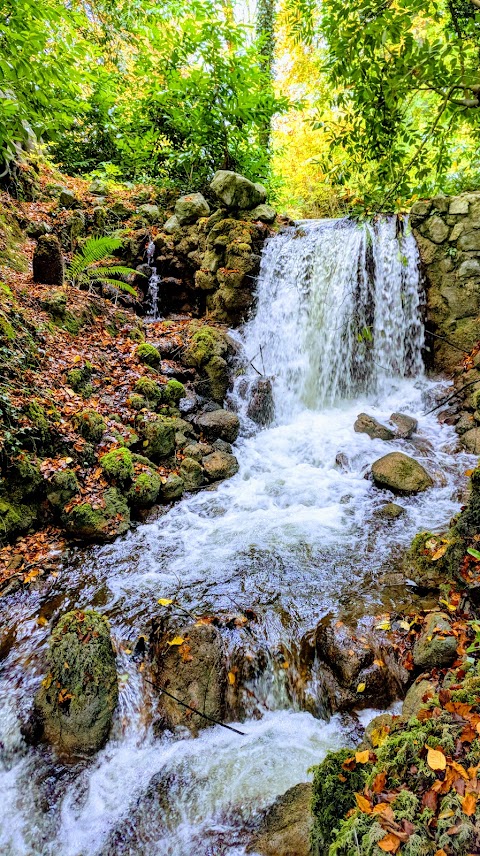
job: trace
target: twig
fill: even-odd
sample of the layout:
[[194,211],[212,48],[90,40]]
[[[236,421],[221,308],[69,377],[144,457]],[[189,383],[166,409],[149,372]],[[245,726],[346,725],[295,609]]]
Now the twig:
[[440,340],[444,341],[452,347],[465,354],[470,353],[470,349],[460,347],[459,345],[455,344],[449,340],[445,337],[428,330],[425,330],[425,337],[431,336]]
[[197,709],[180,700],[175,696],[160,685],[144,677],[145,681],[156,688],[183,707],[198,715],[204,719],[242,736],[246,736],[245,732],[239,730],[203,713]]
[[422,415],[426,416],[432,413],[436,410],[445,405],[454,398],[458,396],[462,391],[471,386],[479,382],[478,378],[467,383],[448,397],[444,399],[438,404],[433,408]]

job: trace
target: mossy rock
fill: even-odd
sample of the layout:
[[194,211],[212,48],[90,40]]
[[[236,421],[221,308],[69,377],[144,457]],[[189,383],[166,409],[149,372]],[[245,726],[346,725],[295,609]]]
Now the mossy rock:
[[138,412],[144,409],[148,409],[149,402],[143,396],[136,393],[132,393],[127,399],[127,405],[132,409]]
[[162,400],[169,405],[178,405],[181,399],[185,397],[185,388],[183,384],[175,379],[170,379],[163,388],[162,393]]
[[10,502],[6,497],[0,497],[0,543],[7,543],[16,537],[27,532],[37,520],[39,516],[39,507],[34,504],[25,504],[14,502]]
[[100,501],[94,505],[89,502],[84,502],[75,506],[63,514],[63,522],[68,533],[75,538],[103,542],[107,542],[124,533],[130,528],[130,515],[126,499],[117,489],[112,487],[104,491]]
[[222,404],[226,396],[230,383],[230,379],[228,366],[226,360],[219,356],[214,356],[205,367],[205,371],[208,378],[210,395],[213,400]]
[[158,367],[161,361],[161,357],[159,351],[152,345],[148,343],[142,343],[137,346],[135,353],[138,359],[143,363],[152,367]]
[[153,469],[150,468],[135,475],[133,482],[126,496],[128,501],[133,507],[142,508],[147,508],[153,505],[157,501],[162,485],[161,479],[158,473]]
[[191,458],[186,457],[182,462],[180,469],[180,476],[183,481],[186,490],[193,490],[198,488],[204,483],[204,472],[202,467],[199,462]]
[[175,446],[175,420],[168,417],[159,416],[152,420],[141,420],[138,427],[140,435],[143,440],[143,448],[154,461],[167,457],[173,453]]
[[105,475],[108,479],[124,483],[130,481],[134,475],[134,466],[132,458],[132,454],[126,447],[111,450],[100,458],[100,465]]
[[430,475],[419,462],[401,452],[392,452],[375,461],[372,465],[372,474],[375,484],[379,487],[386,488],[397,494],[404,495],[410,495],[424,491],[433,485],[433,481]]
[[74,471],[69,469],[65,469],[57,472],[50,478],[47,490],[47,499],[54,508],[61,508],[78,492],[79,488],[78,480]]
[[135,393],[146,399],[158,404],[162,398],[162,387],[155,381],[147,377],[140,377],[135,384]]
[[31,444],[36,450],[48,453],[54,448],[54,423],[57,418],[56,413],[52,414],[47,414],[45,407],[34,400],[27,405],[25,412],[28,418],[32,423],[33,427],[31,430]]
[[368,773],[366,765],[354,765],[353,769],[345,769],[343,765],[348,760],[354,757],[354,750],[342,749],[336,752],[329,752],[322,763],[314,769],[312,800],[311,806],[314,822],[312,833],[312,850],[314,854],[322,854],[327,853],[338,829],[348,811],[356,805],[354,794],[363,790]]
[[96,444],[100,441],[107,427],[105,419],[97,411],[90,409],[82,411],[74,417],[74,422],[75,426],[81,435],[88,441]]
[[180,476],[173,473],[170,473],[167,478],[166,482],[162,484],[161,491],[161,496],[164,501],[167,502],[175,501],[181,497],[185,489],[185,485],[183,480]]
[[29,454],[22,451],[19,455],[12,459],[11,463],[10,480],[19,486],[22,496],[29,496],[36,493],[43,484],[43,477],[37,460]]
[[204,326],[195,331],[191,338],[189,346],[185,354],[185,363],[199,369],[203,368],[215,357],[225,357],[228,351],[228,344],[224,333],[216,328],[208,326]]
[[71,369],[66,376],[68,386],[76,392],[85,394],[90,387],[90,382],[93,370],[93,366],[87,361],[82,367]]
[[65,317],[67,302],[67,296],[65,290],[57,290],[41,299],[41,307],[46,311],[55,319],[62,319]]
[[62,755],[72,756],[92,754],[100,749],[108,739],[114,713],[118,700],[118,688],[115,657],[111,641],[108,623],[104,617],[93,611],[70,611],[60,620],[50,637],[47,658],[47,673],[35,698],[35,712],[45,740],[53,744]]

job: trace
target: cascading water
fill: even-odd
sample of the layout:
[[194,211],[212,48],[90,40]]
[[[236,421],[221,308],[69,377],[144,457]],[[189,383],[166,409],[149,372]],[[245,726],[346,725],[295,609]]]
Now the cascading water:
[[159,297],[159,289],[162,277],[157,271],[154,262],[155,243],[152,240],[147,247],[147,265],[150,267],[151,273],[148,283],[148,288],[146,298],[147,315],[145,320],[154,321],[159,320],[159,313],[158,309]]
[[[231,404],[246,414],[249,392],[260,372],[272,377],[276,419],[266,430],[256,431],[247,416],[236,450],[240,463],[239,475],[211,490],[192,495],[114,544],[77,554],[56,582],[9,597],[1,607],[7,635],[3,650],[0,782],[4,797],[0,811],[0,852],[6,856],[181,856],[244,853],[245,831],[255,813],[289,787],[308,778],[307,769],[330,749],[353,739],[337,716],[326,723],[301,710],[288,680],[301,636],[329,612],[350,617],[399,604],[402,594],[386,587],[383,573],[419,529],[442,527],[458,508],[458,489],[471,458],[455,453],[455,434],[432,416],[422,416],[440,387],[422,375],[421,292],[414,239],[392,219],[361,227],[342,221],[306,222],[272,239],[264,249],[255,316],[237,337],[243,345],[249,370],[232,391]],[[229,649],[263,650],[270,666],[250,689],[256,698],[238,736],[215,726],[196,739],[154,735],[155,697],[129,652],[152,618],[163,612],[157,599],[173,597],[195,614],[254,610],[256,617],[246,630],[225,631]],[[46,749],[25,746],[18,722],[26,717],[43,672],[48,629],[39,617],[54,620],[68,608],[91,605],[108,615],[120,655],[121,701],[110,742],[93,760],[66,770]],[[372,462],[385,453],[386,443],[352,431],[355,418],[363,410],[384,421],[395,410],[407,411],[419,419],[419,438],[391,441],[387,450],[401,449],[422,461],[435,478],[435,487],[416,497],[402,498],[405,514],[387,527],[375,521],[374,511],[387,495],[365,478]]]

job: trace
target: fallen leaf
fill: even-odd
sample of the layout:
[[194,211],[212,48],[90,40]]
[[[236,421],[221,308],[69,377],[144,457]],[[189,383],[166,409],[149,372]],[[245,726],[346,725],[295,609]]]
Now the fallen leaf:
[[161,598],[157,601],[159,605],[166,606],[170,605],[174,602],[173,599],[163,598]]
[[171,640],[166,643],[170,646],[178,646],[182,645],[185,641],[183,637],[177,636]]
[[228,680],[230,684],[230,685],[234,685],[236,681],[236,676],[234,672],[233,671],[229,671],[228,674]]
[[473,793],[467,793],[465,797],[461,799],[462,809],[463,813],[468,816],[471,816],[475,814],[477,799],[477,795]]
[[372,784],[371,789],[375,794],[379,794],[384,790],[386,782],[386,772],[384,771],[377,774]]
[[389,833],[386,837],[377,842],[378,847],[385,852],[390,853],[396,853],[400,846],[401,842],[399,838],[395,835],[393,833]]
[[369,750],[364,750],[366,751],[356,752],[355,754],[355,758],[356,762],[360,764],[364,764],[368,763],[370,754]]
[[428,751],[427,754],[427,763],[429,767],[433,770],[446,770],[446,759],[444,754],[442,751],[433,749],[427,746]]
[[359,793],[355,793],[354,795],[358,807],[363,813],[370,814],[372,813],[372,807],[369,801],[366,797]]
[[363,681],[362,683],[359,683],[356,690],[357,693],[361,693],[365,691],[366,685]]

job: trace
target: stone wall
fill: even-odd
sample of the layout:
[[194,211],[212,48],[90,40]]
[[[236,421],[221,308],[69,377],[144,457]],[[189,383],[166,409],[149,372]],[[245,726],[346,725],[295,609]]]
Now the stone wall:
[[412,228],[418,243],[425,279],[427,302],[426,316],[427,346],[432,356],[431,366],[437,369],[452,371],[462,358],[458,347],[468,353],[480,337],[479,315],[480,311],[480,192],[472,192],[453,197],[437,197],[417,202],[412,208],[410,217]]

